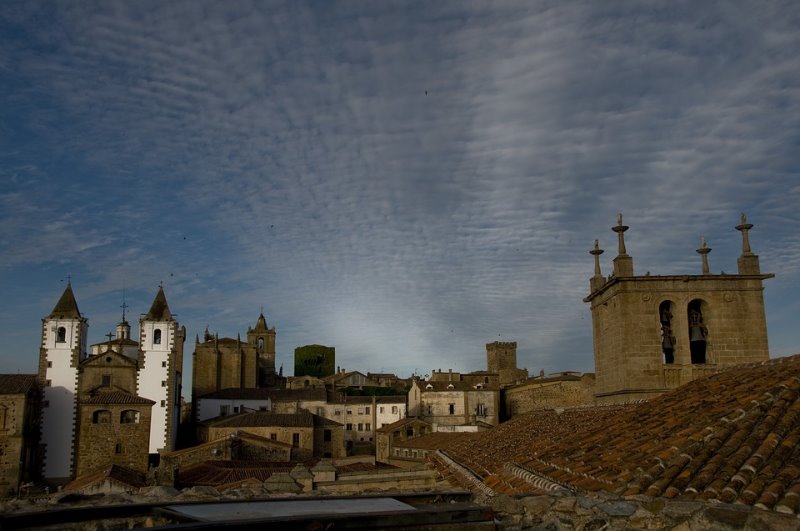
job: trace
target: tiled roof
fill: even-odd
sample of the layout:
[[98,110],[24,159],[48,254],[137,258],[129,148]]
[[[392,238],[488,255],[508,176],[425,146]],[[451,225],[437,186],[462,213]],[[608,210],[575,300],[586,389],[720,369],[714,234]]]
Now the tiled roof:
[[408,417],[396,421],[392,423],[383,426],[376,431],[381,432],[390,432],[408,424],[419,423],[424,424],[430,426],[430,423],[414,417]]
[[127,365],[138,365],[137,361],[132,359],[125,355],[111,350],[108,350],[88,357],[81,361],[82,366],[97,361],[104,361],[107,356],[118,362],[122,362]]
[[496,391],[498,386],[488,383],[473,384],[465,381],[437,381],[429,380],[417,382],[422,392],[433,392],[462,391],[474,391],[478,390],[489,391]]
[[486,481],[509,493],[522,492],[510,483],[507,464],[511,464],[540,478],[578,490],[590,491],[603,490],[629,495],[641,494],[688,499],[697,498],[739,503],[794,513],[800,508],[800,359],[799,355],[732,368],[688,384],[644,403],[619,407],[577,408],[559,413],[545,410],[520,417],[486,432],[462,435],[443,445],[450,456],[474,470]]
[[91,404],[102,405],[106,404],[143,405],[152,405],[157,402],[122,391],[110,391],[108,392],[100,392],[88,397],[81,398],[80,403],[83,404]]
[[109,465],[94,471],[89,472],[75,479],[64,487],[66,491],[76,491],[99,481],[103,481],[107,479],[112,479],[136,488],[140,488],[147,485],[144,474],[119,465]]
[[325,389],[315,389],[311,388],[295,389],[285,389],[279,390],[260,388],[226,388],[203,395],[198,398],[207,399],[232,399],[255,400],[265,400],[268,398],[273,401],[320,400],[325,402],[327,395]]
[[209,461],[180,470],[178,476],[178,482],[184,486],[194,486],[201,485],[216,486],[243,481],[249,479],[254,479],[264,482],[275,473],[283,472],[288,474],[296,464],[292,463],[281,464],[277,463],[269,463],[254,461],[239,462],[235,461]]
[[235,427],[239,428],[252,427],[267,427],[271,426],[290,427],[314,427],[314,415],[304,410],[299,413],[293,414],[276,413],[261,411],[252,412],[235,415],[217,417],[203,422],[210,427]]
[[408,448],[434,450],[444,447],[456,437],[458,437],[463,434],[452,432],[436,432],[421,436],[408,439],[408,440],[395,443],[392,445],[401,448]]
[[0,374],[0,394],[24,394],[34,387],[36,383],[37,375],[33,374]]

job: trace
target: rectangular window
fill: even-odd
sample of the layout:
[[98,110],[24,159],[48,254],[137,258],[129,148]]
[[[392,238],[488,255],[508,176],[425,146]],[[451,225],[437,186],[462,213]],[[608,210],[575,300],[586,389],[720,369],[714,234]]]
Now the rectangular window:
[[384,408],[385,407],[381,406],[379,408],[379,413],[383,414],[384,412]]
[[267,411],[267,407],[265,406],[260,406],[259,409],[259,411]]
[[122,447],[121,443],[117,443],[115,447],[115,453],[117,454],[121,454],[122,452]]
[[52,385],[51,380],[46,380],[45,385],[46,387],[50,387]]
[[47,367],[50,368],[52,368],[52,361],[48,361],[47,363]]
[[397,406],[392,406],[392,414],[396,414],[398,411],[398,410]]
[[166,381],[162,381],[161,384],[162,387],[166,387],[167,386],[167,382]]
[[166,400],[161,400],[160,403],[160,407],[166,407]]
[[348,415],[352,415],[352,410],[351,408],[347,408],[346,410],[346,414]]
[[477,415],[480,416],[486,416],[486,409],[484,404],[481,403],[477,405]]
[[162,367],[166,368],[167,366],[167,361],[162,361]]
[[451,404],[453,403],[449,404],[449,413],[450,415],[454,415],[455,413],[455,404]]
[[358,423],[357,427],[357,431],[363,431],[363,425],[362,423]]
[[239,408],[238,406],[234,406],[233,409],[233,413],[239,413]]
[[359,415],[363,415],[365,412],[364,413],[364,409],[363,407],[359,407],[358,409],[358,413]]
[[332,434],[331,430],[327,429],[325,429],[323,433],[323,440],[326,442],[330,442],[332,439]]
[[352,431],[353,427],[353,424],[351,423],[347,423],[346,426],[346,430],[348,431]]
[[277,440],[277,434],[275,433],[271,433],[270,435],[270,439],[273,440]]
[[432,415],[432,405],[428,405],[427,407],[428,413],[428,415]]
[[365,407],[365,414],[370,414],[371,412],[370,406],[366,406],[368,407]]
[[228,405],[221,405],[220,408],[220,416],[225,416],[230,414],[230,406]]
[[105,374],[103,375],[102,376],[102,386],[107,387],[111,386],[111,375]]
[[300,434],[298,433],[293,433],[292,436],[292,446],[296,448],[299,447],[300,443]]
[[341,410],[339,409],[335,409],[334,414],[336,416],[340,416],[341,414]]
[[371,423],[365,423],[365,431],[371,431]]

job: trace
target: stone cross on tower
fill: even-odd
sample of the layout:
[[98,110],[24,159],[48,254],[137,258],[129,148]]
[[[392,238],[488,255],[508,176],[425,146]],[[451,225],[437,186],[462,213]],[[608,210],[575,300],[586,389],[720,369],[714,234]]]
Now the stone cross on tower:
[[593,291],[598,288],[604,283],[604,279],[602,276],[599,259],[600,255],[605,251],[599,248],[599,242],[596,238],[594,241],[594,248],[588,252],[594,256],[594,276],[590,280],[590,289]]
[[758,256],[752,253],[749,240],[749,231],[754,226],[747,222],[746,213],[741,213],[741,223],[734,227],[742,233],[742,254],[738,259],[738,274],[760,274],[760,268]]

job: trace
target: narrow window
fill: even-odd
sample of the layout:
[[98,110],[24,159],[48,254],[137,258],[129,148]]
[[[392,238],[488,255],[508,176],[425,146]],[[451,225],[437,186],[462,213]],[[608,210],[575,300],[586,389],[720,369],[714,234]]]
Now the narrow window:
[[107,410],[98,410],[93,413],[93,423],[98,424],[109,424],[111,421],[111,411]]
[[449,413],[450,415],[454,415],[455,413],[455,404],[451,404],[453,403],[449,404]]
[[225,416],[230,414],[230,406],[228,405],[221,405],[220,408],[220,416]]
[[706,363],[706,353],[708,330],[704,324],[703,320],[702,301],[697,298],[689,303],[688,308],[689,335],[691,362],[693,364],[702,364]]
[[293,433],[292,436],[292,446],[296,448],[299,447],[300,443],[300,434],[298,433]]
[[379,408],[379,413],[383,414],[384,412],[384,408],[385,407],[381,406]]
[[162,336],[162,332],[159,328],[154,330],[153,339],[153,344],[156,345],[160,345],[161,343]]
[[167,382],[166,381],[162,381],[161,384],[162,387],[166,387],[167,386]]
[[270,439],[274,441],[275,440],[277,440],[277,434],[275,433],[271,433],[270,435]]
[[167,367],[167,363],[166,361],[162,361],[162,367],[166,368]]
[[363,431],[363,425],[362,423],[358,423],[357,427],[357,431]]
[[166,407],[166,402],[165,400],[161,400],[160,403],[160,407]]
[[364,430],[367,431],[371,431],[371,423],[365,423],[365,427]]
[[346,426],[346,430],[348,431],[352,431],[353,427],[353,424],[351,423],[347,423]]
[[396,414],[398,409],[397,406],[392,406],[391,412],[393,413],[391,414]]
[[115,453],[117,454],[121,454],[123,449],[121,443],[117,443],[115,447]]
[[239,408],[238,406],[234,406],[233,409],[233,413],[239,413]]
[[105,387],[109,387],[111,384],[111,375],[105,374],[103,375],[102,376],[102,386]]
[[674,364],[674,359],[675,339],[672,328],[672,321],[673,317],[672,308],[672,303],[669,301],[663,301],[659,307],[659,320],[661,328],[661,336],[662,352],[664,356],[664,364]]
[[427,407],[428,413],[428,415],[432,415],[432,405],[428,405]]
[[120,419],[120,423],[122,424],[135,423],[139,424],[139,412],[135,410],[126,410],[121,412]]
[[329,429],[325,429],[323,433],[323,440],[326,442],[330,442],[332,439],[332,431]]
[[370,414],[371,412],[370,406],[366,406],[368,407],[365,407],[365,414]]
[[48,361],[47,363],[47,367],[50,368],[52,368],[52,361]]
[[57,330],[57,335],[56,342],[59,343],[65,343],[66,341],[66,328],[64,327],[59,327]]

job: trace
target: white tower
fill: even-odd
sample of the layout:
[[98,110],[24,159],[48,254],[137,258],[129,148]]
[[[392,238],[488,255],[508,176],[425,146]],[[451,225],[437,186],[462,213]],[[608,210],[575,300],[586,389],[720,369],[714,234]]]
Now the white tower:
[[42,474],[45,479],[57,482],[64,482],[72,478],[73,448],[76,426],[76,412],[79,365],[86,357],[88,322],[80,313],[69,281],[67,287],[50,315],[43,319],[42,336],[40,350],[38,378],[43,390],[43,399],[41,423],[41,438],[43,462]]
[[185,338],[185,328],[180,327],[172,315],[162,288],[160,287],[149,312],[140,319],[140,366],[138,374],[138,392],[139,396],[155,401],[152,411],[149,451],[152,455],[160,450],[170,451],[174,449],[180,412],[182,366],[183,360],[183,345]]

